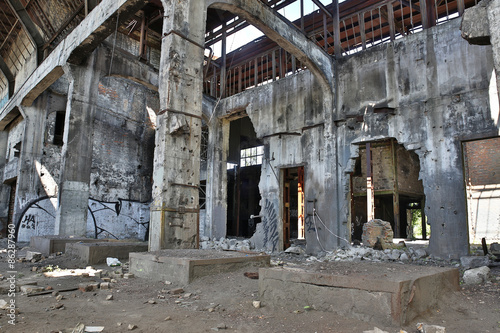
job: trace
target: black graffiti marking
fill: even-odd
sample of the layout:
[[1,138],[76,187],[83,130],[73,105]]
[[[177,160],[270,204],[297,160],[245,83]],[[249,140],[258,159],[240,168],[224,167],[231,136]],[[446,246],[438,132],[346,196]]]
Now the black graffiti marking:
[[25,216],[21,223],[21,228],[28,229],[35,229],[36,225],[36,223],[35,216],[31,214]]
[[264,207],[264,215],[262,219],[263,226],[264,230],[264,246],[268,246],[272,247],[272,251],[277,250],[279,240],[278,227],[278,219],[277,214],[274,207],[270,201],[266,199]]

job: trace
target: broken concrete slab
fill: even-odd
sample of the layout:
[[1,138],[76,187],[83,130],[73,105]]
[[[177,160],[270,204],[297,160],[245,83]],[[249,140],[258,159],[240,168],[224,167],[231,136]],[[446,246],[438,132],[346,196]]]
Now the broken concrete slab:
[[488,256],[464,256],[460,258],[461,266],[465,268],[466,269],[476,268],[484,266],[486,266],[489,264],[489,260]]
[[[266,306],[274,306],[295,308],[309,305],[318,310],[334,312],[338,314],[363,320],[376,321],[389,325],[394,324],[403,325],[409,322],[420,314],[430,309],[446,291],[459,289],[459,273],[458,269],[413,266],[400,269],[401,266],[389,265],[384,265],[387,269],[380,269],[380,263],[359,263],[354,267],[349,268],[335,269],[337,263],[320,264],[325,270],[311,267],[303,268],[260,268],[259,273],[259,284],[260,298]],[[378,269],[373,268],[378,265]]]
[[[37,236],[31,237],[30,244],[31,248],[35,249],[43,255],[48,256],[53,253],[64,252],[66,251],[66,244],[70,243],[81,242],[95,242],[97,239],[81,238],[77,238],[61,236],[53,235],[46,236]],[[103,241],[109,241],[107,240],[100,240]]]
[[130,253],[130,272],[134,274],[138,277],[154,279],[158,281],[163,281],[167,280],[179,284],[188,284],[197,278],[222,272],[234,271],[243,267],[266,267],[270,265],[270,256],[257,253],[255,255],[247,253],[207,250],[196,250],[166,250],[144,253]]
[[127,242],[116,241],[112,242],[88,242],[70,243],[66,245],[66,252],[69,254],[80,258],[85,264],[90,265],[102,263],[106,263],[106,258],[111,257],[121,259],[128,259],[130,252],[145,252],[148,248],[147,242]]

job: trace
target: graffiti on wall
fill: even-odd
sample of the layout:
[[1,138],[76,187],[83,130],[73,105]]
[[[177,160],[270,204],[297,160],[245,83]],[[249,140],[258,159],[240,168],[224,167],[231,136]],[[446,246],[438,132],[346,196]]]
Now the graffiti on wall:
[[[87,237],[92,238],[106,238],[125,239],[132,238],[136,239],[147,240],[149,224],[149,203],[143,203],[135,201],[120,199],[114,202],[104,202],[90,198],[88,206],[87,227]],[[53,235],[55,230],[56,205],[54,203],[55,198],[42,197],[28,203],[22,212],[17,224],[17,241],[24,242],[28,242],[34,236]]]
[[279,238],[278,227],[278,216],[271,201],[266,199],[264,207],[264,213],[262,219],[262,223],[264,231],[264,238],[263,242],[265,247],[266,247],[274,252],[278,249]]

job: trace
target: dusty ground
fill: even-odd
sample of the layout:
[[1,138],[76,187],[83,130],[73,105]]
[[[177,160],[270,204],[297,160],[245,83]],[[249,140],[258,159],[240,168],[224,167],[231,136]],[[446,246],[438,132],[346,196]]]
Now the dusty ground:
[[[105,326],[104,332],[128,332],[128,325],[137,325],[133,332],[278,332],[362,332],[376,327],[392,333],[403,329],[409,332],[415,332],[416,322],[445,326],[447,332],[500,332],[500,267],[491,270],[491,282],[477,286],[462,286],[460,291],[449,295],[439,306],[404,327],[388,327],[376,322],[365,322],[343,317],[330,313],[300,308],[272,309],[268,307],[255,308],[251,302],[258,299],[258,281],[244,276],[249,269],[202,278],[187,286],[171,285],[138,278],[127,279],[117,278],[111,289],[88,292],[75,291],[59,293],[64,297],[59,301],[51,294],[32,297],[17,292],[15,299],[19,310],[15,326],[9,324],[6,310],[1,310],[0,323],[0,332],[72,332],[79,322],[89,326]],[[16,262],[17,282],[36,281],[39,287],[51,287],[57,290],[76,287],[83,282],[102,281],[98,278],[78,276],[51,278],[32,271],[32,267],[55,267],[75,269],[79,267],[77,260],[63,255],[50,259],[45,259],[39,262]],[[289,265],[299,265],[308,263],[289,256],[280,256],[279,261]],[[4,250],[0,255],[0,272],[7,277],[7,254]],[[176,296],[168,292],[176,288],[184,288],[183,292]],[[112,268],[102,265],[94,267],[112,272]],[[8,295],[2,294],[0,298],[9,302]],[[107,295],[113,295],[113,300],[106,300]],[[23,250],[19,250],[17,256],[23,256]],[[379,269],[385,269],[384,264],[378,264]]]

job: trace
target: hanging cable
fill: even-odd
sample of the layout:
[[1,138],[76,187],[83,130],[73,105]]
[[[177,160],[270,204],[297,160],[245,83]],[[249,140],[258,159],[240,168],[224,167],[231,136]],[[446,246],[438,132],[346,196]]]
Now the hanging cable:
[[319,236],[318,230],[315,219],[315,215],[313,215],[313,221],[315,229],[316,236],[318,243],[323,251],[326,252],[326,251],[322,245],[320,241]]
[[314,215],[312,216],[317,216],[322,225],[324,226],[326,230],[332,234],[332,235],[341,240],[345,241],[348,246],[350,246],[350,242],[346,239],[337,235],[330,230],[322,220],[321,218],[317,213],[316,209],[314,208],[313,207],[313,211]]
[[110,77],[111,73],[113,61],[115,49],[116,44],[117,34],[119,22],[119,11],[117,11],[117,17],[116,22],[115,33],[113,45],[111,58],[110,61],[109,75]]

